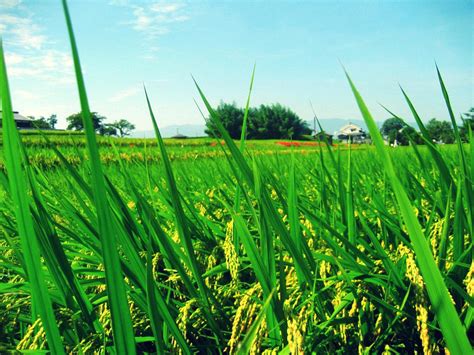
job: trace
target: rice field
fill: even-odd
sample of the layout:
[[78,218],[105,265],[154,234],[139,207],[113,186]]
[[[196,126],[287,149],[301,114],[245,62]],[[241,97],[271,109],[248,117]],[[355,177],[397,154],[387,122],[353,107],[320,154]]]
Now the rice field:
[[[348,75],[348,83],[372,136],[374,146],[300,146],[259,142],[231,140],[198,84],[196,89],[223,139],[180,142],[161,139],[151,98],[145,93],[157,140],[114,140],[109,144],[96,137],[92,124],[88,99],[67,7],[63,1],[70,36],[85,129],[84,138],[21,137],[14,125],[4,52],[0,45],[0,92],[3,114],[2,152],[0,178],[0,352],[88,353],[254,353],[278,354],[329,353],[431,353],[472,354],[474,275],[472,239],[474,214],[474,149],[472,143],[462,144],[457,131],[457,144],[442,146],[433,145],[408,95],[405,99],[418,123],[426,145],[392,149],[385,147],[372,116]],[[441,91],[451,118],[455,122],[445,85],[438,71]],[[42,164],[50,158],[54,164]]]

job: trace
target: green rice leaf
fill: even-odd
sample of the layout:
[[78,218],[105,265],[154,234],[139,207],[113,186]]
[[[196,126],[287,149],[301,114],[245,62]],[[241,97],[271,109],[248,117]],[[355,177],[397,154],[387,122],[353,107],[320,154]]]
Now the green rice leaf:
[[[23,164],[23,155],[19,133],[15,125],[3,48],[3,44],[0,38],[0,93],[2,109],[3,135],[4,140],[5,162],[7,168],[10,191],[14,205],[15,216],[22,249],[24,264],[26,268],[27,279],[31,286],[32,310],[38,312],[45,330],[49,348],[53,353],[64,354],[64,350],[53,310],[48,288],[44,276],[41,262],[38,242],[30,209],[31,200],[28,194],[28,185]],[[36,314],[32,313],[32,318],[36,319]]]
[[81,110],[91,165],[92,180],[94,200],[98,218],[99,230],[106,281],[108,298],[110,305],[115,348],[118,353],[136,354],[134,333],[128,303],[125,283],[122,272],[118,251],[118,247],[112,215],[110,210],[97,142],[83,76],[69,12],[66,0],[63,0],[63,8],[69,35],[81,106]]
[[436,264],[428,243],[425,238],[420,225],[413,211],[413,207],[410,202],[405,190],[400,181],[393,165],[392,161],[385,148],[383,140],[374,120],[361,96],[346,71],[346,75],[353,93],[362,115],[369,129],[373,141],[380,157],[383,162],[385,169],[397,199],[402,217],[408,231],[420,270],[423,277],[431,304],[435,313],[450,352],[454,354],[467,354],[472,351],[467,336],[452,302],[447,288],[442,276]]

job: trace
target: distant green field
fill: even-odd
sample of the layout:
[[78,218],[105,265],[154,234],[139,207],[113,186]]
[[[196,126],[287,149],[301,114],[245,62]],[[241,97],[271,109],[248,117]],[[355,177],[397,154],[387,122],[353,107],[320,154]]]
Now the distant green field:
[[[22,136],[22,141],[27,150],[30,160],[34,165],[46,168],[54,168],[63,164],[52,147],[56,147],[72,165],[82,164],[87,159],[86,148],[86,141],[85,136],[76,134],[69,136],[65,134],[54,135],[49,133],[44,136],[30,133]],[[146,160],[150,162],[155,162],[161,159],[156,139],[114,138],[97,136],[98,143],[101,148],[101,159],[104,164],[116,163],[120,161],[135,162],[142,162]],[[163,139],[172,160],[223,157],[224,153],[221,147],[223,141],[210,138],[194,138],[190,139]],[[261,154],[288,153],[293,149],[303,153],[315,153],[324,148],[324,144],[312,141],[259,140],[247,141],[248,150],[253,154]],[[0,149],[0,170],[3,166],[3,153]],[[364,149],[368,146],[354,146],[353,149]],[[339,149],[347,149],[347,145],[341,145]],[[4,142],[0,140],[0,147]]]

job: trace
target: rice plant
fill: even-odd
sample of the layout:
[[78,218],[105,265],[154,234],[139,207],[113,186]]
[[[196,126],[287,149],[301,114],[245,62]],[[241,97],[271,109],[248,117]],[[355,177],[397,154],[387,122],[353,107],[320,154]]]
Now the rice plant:
[[[434,146],[408,94],[402,92],[427,144],[391,150],[384,146],[368,108],[348,75],[348,82],[375,144],[362,149],[334,147],[328,144],[311,147],[261,145],[245,141],[245,127],[240,142],[231,140],[196,79],[196,89],[221,138],[202,144],[188,143],[189,154],[175,159],[172,146],[162,138],[158,126],[160,115],[153,108],[154,93],[143,93],[156,134],[155,142],[127,140],[100,142],[93,132],[87,93],[66,1],[62,1],[71,44],[86,136],[54,139],[45,136],[33,143],[17,132],[13,119],[4,52],[0,44],[0,92],[3,115],[3,167],[0,171],[0,351],[39,351],[55,353],[338,353],[472,353],[474,280],[473,247],[473,187],[474,165],[472,143],[462,144],[458,134],[455,146]],[[448,92],[438,70],[442,96],[454,123]],[[44,166],[35,155],[45,154],[56,163]],[[126,154],[136,153],[139,147],[141,158],[127,159]],[[253,73],[246,108],[251,99]]]

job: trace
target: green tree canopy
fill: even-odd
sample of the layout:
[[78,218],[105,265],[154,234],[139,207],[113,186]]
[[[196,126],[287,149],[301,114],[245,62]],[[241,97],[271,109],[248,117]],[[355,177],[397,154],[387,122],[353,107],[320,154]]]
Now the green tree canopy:
[[52,114],[49,118],[46,118],[46,120],[48,123],[51,129],[55,129],[55,127],[58,121],[57,119],[57,115],[56,114]]
[[454,132],[451,124],[447,121],[442,121],[435,119],[437,118],[433,118],[426,124],[426,128],[431,138],[436,141],[448,144],[453,143],[455,139],[454,136]]
[[124,119],[119,119],[121,120],[116,121],[111,124],[107,125],[110,127],[116,130],[115,136],[117,133],[121,136],[119,137],[124,137],[129,135],[135,128],[135,125]]
[[417,134],[414,128],[407,125],[401,118],[397,117],[393,117],[384,121],[384,122],[381,128],[381,132],[388,140],[390,144],[394,143],[396,140],[399,145],[409,145],[409,137],[416,139]]
[[[234,139],[238,139],[240,138],[243,121],[244,113],[244,109],[237,107],[235,102],[231,103],[227,103],[221,102],[215,110],[216,114],[218,115],[224,126],[230,135]],[[219,135],[217,130],[215,124],[211,118],[206,123],[206,134],[211,135],[215,134]]]
[[408,145],[412,142],[419,144],[423,144],[423,140],[418,132],[413,127],[406,124],[404,120],[398,117],[393,117],[384,121],[384,122],[381,128],[381,132],[388,140],[390,144],[394,143],[396,139],[398,145]]
[[51,129],[51,127],[49,123],[45,117],[41,116],[40,118],[36,118],[33,116],[27,116],[32,119],[32,125],[34,128],[41,129]]
[[469,111],[463,114],[462,117],[463,123],[459,131],[461,138],[464,142],[467,142],[469,137],[469,126],[472,133],[473,135],[474,133],[474,107],[472,107]]
[[[84,129],[82,116],[80,112],[79,113],[73,114],[67,117],[66,120],[68,124],[67,129],[70,130],[74,130],[81,131]],[[95,131],[98,132],[101,128],[103,125],[103,121],[107,118],[105,117],[100,115],[96,112],[92,112],[91,114]]]
[[384,122],[381,128],[381,133],[385,136],[389,136],[394,131],[399,131],[399,130],[408,125],[400,118],[396,117],[392,117],[384,121]]
[[117,129],[111,124],[104,124],[99,128],[98,133],[103,136],[117,136]]
[[297,114],[290,109],[277,103],[278,104],[266,105],[262,105],[256,109],[252,109],[250,113],[248,137],[254,139],[299,139],[305,134],[310,134],[310,130],[307,125],[307,123],[301,120]]
[[[249,139],[299,139],[305,134],[309,134],[310,130],[305,122],[299,118],[297,114],[290,109],[280,104],[274,104],[270,105],[262,105],[256,108],[250,108],[249,113],[247,135]],[[221,102],[215,111],[218,115],[227,131],[233,139],[240,139],[244,114],[244,109],[240,108],[234,103],[230,104]],[[213,133],[219,135],[215,127],[213,120],[209,119],[206,123],[207,128],[206,133],[210,135]]]

